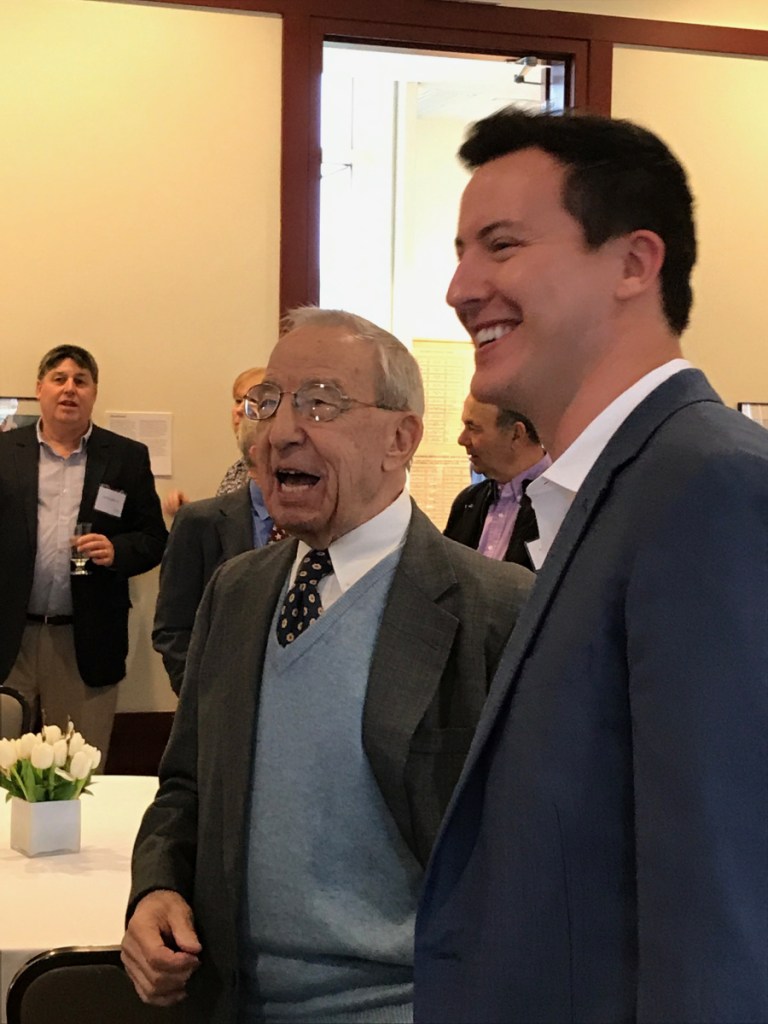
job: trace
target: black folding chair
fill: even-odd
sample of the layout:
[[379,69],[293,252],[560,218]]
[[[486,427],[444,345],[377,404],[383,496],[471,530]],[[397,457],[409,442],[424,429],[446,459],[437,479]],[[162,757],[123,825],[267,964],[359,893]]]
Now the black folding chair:
[[4,685],[0,685],[0,738],[17,738],[30,730],[31,722],[31,709],[22,694],[15,689]]
[[36,955],[20,968],[11,982],[7,997],[7,1024],[93,1024],[180,1024],[184,1019],[182,1003],[166,1008],[148,1006],[141,1001],[122,966],[119,947],[64,947]]

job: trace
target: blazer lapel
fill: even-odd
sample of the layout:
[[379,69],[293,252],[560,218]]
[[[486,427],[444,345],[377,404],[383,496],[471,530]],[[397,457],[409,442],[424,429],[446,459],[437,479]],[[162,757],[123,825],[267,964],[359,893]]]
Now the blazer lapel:
[[521,665],[572,559],[575,550],[596,512],[602,504],[617,472],[636,457],[652,435],[667,418],[685,406],[700,401],[721,401],[699,370],[684,370],[670,378],[650,394],[630,415],[606,446],[578,492],[539,572],[530,597],[523,609],[496,671],[485,707],[460,779],[450,804],[450,810],[485,741],[491,732],[509,693],[516,685]]
[[108,432],[94,425],[87,446],[87,455],[84,481],[79,514],[78,518],[84,520],[93,519],[94,506],[97,498],[98,490],[103,480],[109,460],[111,447]]
[[39,444],[34,425],[16,430],[14,439],[16,443],[14,454],[15,469],[18,478],[19,494],[23,495],[24,513],[31,551],[36,551],[37,545],[38,498]]
[[390,591],[378,635],[371,665],[363,719],[364,746],[381,792],[404,838],[414,848],[410,811],[404,785],[404,771],[413,735],[437,691],[459,622],[456,617],[440,605],[440,597],[457,584],[456,577],[444,554],[441,544],[435,543],[432,533],[441,538],[427,518],[414,505],[408,534]]
[[520,505],[505,556],[505,561],[520,564],[532,570],[534,568],[526,547],[527,542],[538,539],[539,535],[536,517],[530,499],[524,499]]

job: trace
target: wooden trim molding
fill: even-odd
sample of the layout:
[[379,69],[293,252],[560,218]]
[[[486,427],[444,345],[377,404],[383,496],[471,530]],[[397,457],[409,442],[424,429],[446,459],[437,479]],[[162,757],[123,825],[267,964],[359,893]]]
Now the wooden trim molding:
[[[756,56],[768,56],[768,31],[764,30],[546,10],[431,0],[196,0],[195,6],[211,8],[271,13],[300,18],[323,17],[425,27],[496,32],[501,31],[634,45]],[[148,0],[161,5],[188,5],[188,0]]]

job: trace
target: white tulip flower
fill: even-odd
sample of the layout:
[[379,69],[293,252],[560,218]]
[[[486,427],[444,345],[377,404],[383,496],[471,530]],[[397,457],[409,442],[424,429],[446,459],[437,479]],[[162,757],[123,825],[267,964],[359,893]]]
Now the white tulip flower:
[[69,772],[74,779],[78,780],[82,780],[87,778],[91,772],[92,766],[90,755],[84,750],[79,750],[72,758],[69,769]]
[[85,741],[82,735],[78,732],[73,732],[69,737],[68,741],[69,747],[69,752],[70,756],[74,756],[78,751],[82,750],[85,745]]
[[98,766],[101,760],[101,751],[90,744],[84,744],[83,751],[88,754],[91,762],[91,767],[94,771]]
[[34,746],[41,741],[40,736],[32,733],[25,733],[18,741],[18,752],[20,758],[29,758],[31,752]]
[[8,769],[14,765],[18,759],[18,755],[17,744],[12,740],[4,738],[0,740],[0,769]]
[[62,767],[65,765],[68,755],[68,748],[66,738],[62,738],[53,744],[54,758],[54,763],[56,767]]
[[62,730],[56,725],[45,725],[43,728],[43,737],[45,741],[52,746],[62,738]]
[[53,746],[41,740],[33,748],[30,755],[30,760],[33,767],[40,770],[46,770],[50,768],[54,760],[54,755]]

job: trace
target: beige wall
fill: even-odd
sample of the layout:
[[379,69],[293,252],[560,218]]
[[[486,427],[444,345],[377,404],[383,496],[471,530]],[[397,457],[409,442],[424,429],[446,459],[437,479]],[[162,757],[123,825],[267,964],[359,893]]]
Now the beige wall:
[[669,143],[687,169],[696,204],[700,259],[693,279],[695,295],[691,325],[683,340],[685,354],[706,372],[726,403],[734,405],[739,401],[768,401],[768,348],[765,344],[765,300],[766,259],[764,242],[768,229],[768,138],[762,128],[763,112],[768,101],[768,60],[624,47],[614,49],[613,115],[633,119],[656,131]]
[[[266,359],[278,314],[280,79],[281,25],[278,17],[94,0],[3,0],[0,4],[0,82],[3,159],[0,163],[4,257],[0,285],[3,336],[0,393],[31,390],[38,355],[65,339],[93,348],[104,375],[97,409],[169,410],[174,414],[174,479],[158,481],[159,491],[181,485],[195,498],[211,492],[234,453],[228,422],[229,386],[237,369]],[[666,138],[688,166],[698,205],[701,257],[695,280],[697,299],[686,351],[708,372],[727,400],[768,400],[768,362],[759,314],[765,260],[760,245],[768,224],[764,184],[768,177],[768,146],[760,121],[768,96],[767,61],[618,47],[615,52],[614,113],[640,121]],[[768,29],[768,7],[758,0],[596,0],[514,0],[514,5]],[[156,588],[156,571],[134,582],[131,658],[120,706],[124,711],[171,707],[173,702],[163,671],[148,642]],[[456,211],[446,211],[452,232]],[[447,280],[434,286],[442,296]]]
[[[0,287],[3,332],[0,393],[32,392],[38,356],[54,344],[70,340],[94,351],[103,375],[95,419],[104,423],[106,410],[172,411],[174,418],[174,479],[158,481],[158,491],[180,485],[195,498],[211,494],[236,453],[229,424],[230,387],[237,370],[264,360],[273,342],[278,313],[280,87],[281,21],[276,17],[86,0],[2,0],[0,7],[0,85],[3,150],[0,173],[4,259]],[[174,701],[159,659],[148,646],[158,571],[132,581],[131,651],[128,678],[121,688],[121,710],[172,707]]]

